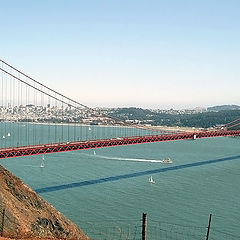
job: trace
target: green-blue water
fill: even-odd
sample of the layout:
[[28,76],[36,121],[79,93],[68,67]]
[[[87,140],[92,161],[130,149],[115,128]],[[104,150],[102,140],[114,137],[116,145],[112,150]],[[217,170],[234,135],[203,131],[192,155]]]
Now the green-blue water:
[[[81,227],[94,239],[141,239],[141,216],[143,211],[148,214],[148,239],[205,239],[209,213],[213,214],[210,239],[239,239],[240,233],[240,211],[239,207],[240,191],[240,138],[221,137],[220,138],[202,139],[191,141],[182,141],[155,143],[107,148],[94,150],[88,150],[65,153],[51,154],[45,156],[45,168],[39,168],[43,157],[35,156],[0,160],[0,164],[10,170],[24,181],[31,187],[38,190],[43,198],[50,202],[56,208]],[[173,160],[172,164],[155,163],[141,160],[160,160],[169,157]],[[149,184],[148,179],[152,175],[156,184]],[[111,231],[121,232],[118,238]],[[102,235],[97,235],[96,231],[101,231]]]

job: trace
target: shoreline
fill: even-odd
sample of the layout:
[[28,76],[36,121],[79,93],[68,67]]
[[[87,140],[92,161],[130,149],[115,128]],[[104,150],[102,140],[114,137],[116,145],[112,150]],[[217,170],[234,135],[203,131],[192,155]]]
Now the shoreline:
[[179,132],[197,132],[205,130],[202,128],[192,127],[188,127],[170,126],[166,126],[160,125],[156,126],[136,125],[131,126],[111,125],[95,125],[79,123],[58,123],[48,122],[50,123],[44,122],[25,122],[5,121],[1,121],[0,124],[3,123],[12,123],[23,124],[40,125],[59,126],[84,127],[104,127],[123,128],[137,128],[145,130],[150,130],[155,131],[153,130],[159,131],[164,130],[162,131]]
[[160,130],[171,131],[175,132],[173,131],[177,132],[181,131],[182,132],[197,132],[205,130],[202,128],[191,127],[187,127],[171,126],[152,126],[152,127],[157,129]]

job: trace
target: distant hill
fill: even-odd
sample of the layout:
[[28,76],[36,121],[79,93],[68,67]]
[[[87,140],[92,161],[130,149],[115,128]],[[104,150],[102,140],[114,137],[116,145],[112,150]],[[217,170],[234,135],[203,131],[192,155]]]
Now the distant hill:
[[135,107],[129,108],[120,108],[112,110],[109,115],[121,119],[137,123],[146,124],[150,124],[154,126],[170,126],[189,127],[206,128],[218,126],[230,123],[230,122],[234,121],[240,117],[240,106],[234,105],[225,105],[221,106],[217,106],[209,108],[208,111],[199,112],[195,111],[189,113],[187,110],[182,112],[177,110],[159,111],[161,112],[153,111],[148,109],[134,108]]
[[240,106],[236,105],[222,105],[218,106],[215,106],[207,108],[207,111],[217,112],[219,111],[234,110],[240,110]]
[[77,226],[64,216],[51,205],[44,200],[35,192],[31,189],[18,178],[0,165],[0,227],[2,223],[3,208],[5,211],[5,218],[3,232],[4,237],[10,237],[21,238],[34,237],[38,239],[42,238],[47,239],[84,240],[89,239]]
[[126,120],[127,119],[139,119],[141,120],[146,119],[150,116],[154,114],[153,113],[151,110],[147,109],[138,108],[134,107],[129,107],[131,108],[119,108],[116,110],[114,112],[113,116]]

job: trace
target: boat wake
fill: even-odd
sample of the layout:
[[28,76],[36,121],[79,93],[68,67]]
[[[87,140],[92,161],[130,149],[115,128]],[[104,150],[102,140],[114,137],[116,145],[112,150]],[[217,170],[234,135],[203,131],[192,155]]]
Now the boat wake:
[[123,161],[127,161],[142,162],[160,163],[164,163],[164,160],[150,159],[144,159],[134,158],[130,158],[114,157],[110,157],[96,154],[92,155],[88,154],[83,154],[85,155],[92,156],[103,159],[110,160]]
[[26,167],[35,168],[39,168],[39,166],[37,165],[23,164],[21,164],[21,167]]

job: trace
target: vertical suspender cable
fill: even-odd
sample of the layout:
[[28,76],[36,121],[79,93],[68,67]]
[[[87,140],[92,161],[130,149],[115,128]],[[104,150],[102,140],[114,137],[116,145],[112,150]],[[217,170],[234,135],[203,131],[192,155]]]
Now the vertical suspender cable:
[[12,82],[12,87],[13,91],[12,96],[12,114],[13,120],[12,118],[13,123],[11,135],[12,146],[15,147],[15,128],[16,124],[15,117],[15,96],[16,98],[15,90],[15,80],[13,77]]
[[9,114],[9,121],[7,133],[8,147],[12,147],[11,142],[11,138],[12,122],[12,77],[10,77],[9,82],[9,104],[8,108]]
[[50,113],[51,115],[50,110],[50,98],[48,95],[47,107],[48,117],[47,122],[48,120],[48,143],[50,143],[50,117],[51,119]]
[[[2,73],[2,78],[1,76],[2,84],[1,82],[2,89],[2,93],[1,91],[2,97],[1,96],[2,102],[1,101],[2,108],[2,113],[1,111],[2,115],[3,121],[5,121],[4,118],[5,118],[4,114],[5,116],[4,111],[4,97],[3,93],[4,95],[4,89],[3,91],[4,87],[4,79],[3,81],[4,77],[4,73],[5,72],[1,71]],[[1,147],[3,147],[3,133],[4,135],[3,131],[0,132],[2,133],[0,137],[1,137]],[[2,64],[2,69],[3,67],[3,62]],[[2,126],[1,129],[2,130]]]
[[69,136],[70,132],[70,118],[69,113],[71,109],[71,108],[68,104],[66,107],[66,112],[64,113],[68,116],[66,116],[67,128],[67,140],[69,143],[70,139],[70,134]]
[[74,114],[73,120],[74,122],[74,132],[73,141],[76,141],[76,130],[77,130],[76,126],[77,122],[75,121],[77,121],[76,114],[76,110],[77,112],[76,108],[75,108],[72,114]]
[[19,84],[19,117],[21,124],[19,124],[19,133],[18,146],[19,146],[23,145],[23,138],[22,134],[23,130],[23,122],[22,124],[23,116],[22,118],[23,112],[22,113],[23,109],[22,100],[23,92],[23,88],[22,90],[23,84],[19,81],[18,80]]
[[[57,101],[55,98],[55,111],[54,109],[55,114],[54,118],[55,118],[54,128],[55,134],[55,139],[54,137],[55,141],[56,144],[57,140]],[[56,98],[56,93],[55,96]]]
[[17,107],[18,105],[17,109],[18,109],[17,115],[18,119],[17,130],[18,131],[17,136],[17,147],[19,146],[20,136],[20,126],[19,122],[20,116],[20,91],[21,93],[20,88],[20,81],[17,81]]
[[[62,101],[62,109],[61,109],[61,114],[62,114],[62,121],[61,121],[62,123],[61,123],[61,126],[62,126],[62,139],[61,140],[62,143],[64,140],[63,141],[64,133],[63,133],[63,101]],[[63,100],[63,99],[62,99]]]
[[[35,144],[35,127],[34,120],[36,116],[35,115],[35,94],[36,92],[34,87],[33,92],[33,94],[32,99],[33,97],[32,102],[33,102],[32,113],[32,127],[31,125],[32,131],[32,139],[31,144]],[[35,88],[35,84],[34,82],[34,86]]]
[[[44,120],[45,116],[44,109],[44,96],[42,92],[41,93],[41,124],[42,122],[41,127],[41,131],[39,132],[41,132],[39,141],[39,145],[40,143],[42,144],[44,132]],[[42,91],[42,87],[41,85],[41,89]]]
[[26,120],[26,125],[27,129],[26,133],[27,145],[29,145],[29,131],[28,116],[28,110],[29,112],[28,105],[28,86],[26,86],[26,94],[25,99],[26,113],[25,112]]
[[[8,95],[7,90],[8,92],[7,85],[7,81],[8,83],[7,79],[8,77],[6,74],[5,81],[5,110],[6,108],[5,112],[6,116],[5,118],[7,118],[7,97]],[[6,144],[6,135],[7,127],[6,123],[7,119],[5,119],[4,124],[4,143],[5,149],[7,145]]]

